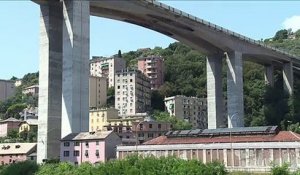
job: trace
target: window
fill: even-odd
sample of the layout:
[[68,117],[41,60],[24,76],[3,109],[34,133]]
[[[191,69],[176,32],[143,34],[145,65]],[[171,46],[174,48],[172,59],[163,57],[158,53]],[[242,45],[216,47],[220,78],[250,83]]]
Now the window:
[[120,86],[117,86],[118,89],[120,89]]
[[99,145],[99,141],[96,141],[96,145]]
[[130,78],[130,82],[133,82],[132,78],[131,80]]
[[152,138],[153,137],[153,133],[148,133],[148,138]]
[[85,150],[85,156],[88,157],[89,157],[88,150]]
[[158,128],[161,128],[161,124],[158,124]]
[[69,151],[64,151],[64,157],[69,157]]
[[70,142],[64,142],[64,147],[69,147],[70,146]]
[[74,158],[75,157],[78,157],[80,155],[78,150],[75,150],[73,153]]
[[79,142],[74,142],[74,146],[79,146]]
[[87,147],[89,147],[89,142],[86,142],[85,145]]
[[78,165],[78,162],[74,162],[75,165]]
[[149,128],[152,128],[152,124],[149,124]]
[[96,150],[96,156],[99,157],[99,150]]

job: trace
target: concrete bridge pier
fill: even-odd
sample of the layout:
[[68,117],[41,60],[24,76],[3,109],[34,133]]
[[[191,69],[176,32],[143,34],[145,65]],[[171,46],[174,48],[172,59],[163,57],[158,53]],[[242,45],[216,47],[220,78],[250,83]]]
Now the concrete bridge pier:
[[244,109],[243,88],[243,62],[242,53],[240,52],[234,51],[228,53],[226,59],[227,67],[227,97],[228,127],[243,127],[244,125]]
[[62,97],[62,125],[63,123],[61,138],[71,133],[84,131],[88,131],[89,104],[88,100],[89,88],[89,56],[90,12],[90,8],[89,1],[69,1],[65,0],[63,3],[63,14],[64,18],[63,27],[63,64]]
[[223,98],[222,79],[222,63],[223,55],[210,55],[208,56],[207,57],[207,105],[208,111],[207,109],[208,115],[208,129],[213,129],[218,128],[224,125],[223,120]]
[[89,18],[90,12],[89,5],[89,1],[45,1],[40,4],[41,13],[40,22],[40,57],[39,96],[39,116],[38,135],[37,162],[41,163],[44,159],[59,158],[60,151],[59,147],[60,143],[60,139],[70,133],[75,132],[88,131],[88,118],[89,114],[88,101],[88,94],[89,58]]
[[265,71],[264,75],[265,81],[266,84],[272,87],[274,86],[274,65],[272,64],[270,65],[266,65],[265,67]]
[[62,23],[63,19],[62,8],[62,3],[48,1],[48,2],[40,5],[40,46],[39,85],[39,106],[38,111],[39,117],[37,145],[37,162],[41,163],[44,159],[59,158],[59,151],[58,146],[60,145],[61,133],[61,115],[62,81]]
[[293,77],[293,63],[291,62],[287,62],[289,63],[284,63],[283,66],[283,85],[284,89],[290,96],[293,95],[293,80],[294,82]]

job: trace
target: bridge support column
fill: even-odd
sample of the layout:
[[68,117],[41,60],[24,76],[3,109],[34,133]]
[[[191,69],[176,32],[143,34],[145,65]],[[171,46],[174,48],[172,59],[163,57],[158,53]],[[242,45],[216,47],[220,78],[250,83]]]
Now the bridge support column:
[[59,149],[61,134],[61,114],[62,70],[62,22],[63,18],[62,9],[62,3],[49,1],[48,2],[40,5],[40,44],[39,87],[39,102],[38,115],[39,113],[38,124],[37,153],[37,162],[41,164],[44,159],[59,158]]
[[265,66],[265,73],[264,75],[265,79],[265,83],[270,86],[273,87],[274,85],[274,67],[272,64],[270,65]]
[[290,63],[285,63],[283,66],[283,76],[284,90],[290,95],[294,94],[293,93],[293,66],[292,62],[288,62]]
[[62,98],[62,137],[75,132],[88,131],[89,111],[89,96],[89,47],[89,34],[90,16],[89,1],[65,1],[63,3],[63,14],[64,18],[63,27],[63,75]]
[[208,123],[208,129],[213,129],[218,128],[224,125],[223,112],[223,105],[222,84],[222,60],[223,56],[221,55],[211,55],[207,57],[207,93]]
[[243,127],[244,125],[244,110],[243,89],[243,66],[242,53],[238,52],[230,52],[232,53],[228,53],[226,60],[228,68],[227,73],[227,99],[228,121],[228,127]]

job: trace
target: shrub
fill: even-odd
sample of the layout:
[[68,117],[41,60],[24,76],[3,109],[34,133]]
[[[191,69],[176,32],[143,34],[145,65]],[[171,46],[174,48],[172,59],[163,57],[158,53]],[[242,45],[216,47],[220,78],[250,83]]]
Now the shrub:
[[6,166],[1,170],[0,175],[33,175],[38,169],[38,165],[36,163],[29,161],[22,161],[24,162],[20,162],[12,164],[8,166]]
[[289,164],[285,163],[281,166],[279,166],[273,165],[273,166],[271,170],[272,175],[290,175],[289,170]]

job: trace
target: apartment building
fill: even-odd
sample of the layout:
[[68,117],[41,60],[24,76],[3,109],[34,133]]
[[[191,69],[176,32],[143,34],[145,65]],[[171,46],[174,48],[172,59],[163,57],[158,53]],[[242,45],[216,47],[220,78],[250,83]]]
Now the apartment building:
[[166,122],[162,122],[145,120],[144,121],[138,122],[137,121],[132,123],[132,132],[134,135],[135,140],[136,138],[136,144],[141,144],[147,141],[152,139],[163,135],[172,129],[172,127],[171,123]]
[[111,58],[94,56],[93,56],[91,61],[90,59],[90,74],[91,76],[102,77],[106,77],[108,82],[108,87],[112,87],[114,86],[115,78],[115,72],[118,71],[122,70],[126,68],[126,62],[123,58],[117,57],[109,57]]
[[37,143],[1,143],[0,146],[0,159],[1,165],[12,164],[12,163],[21,162],[27,160],[36,161],[36,155]]
[[0,80],[0,101],[3,101],[7,99],[15,94],[15,83],[14,81],[6,80]]
[[88,162],[93,164],[96,163],[105,162],[108,160],[116,158],[116,151],[115,149],[117,145],[121,144],[121,140],[119,136],[115,133],[111,131],[98,131],[96,132],[90,132],[72,133],[68,135],[61,139],[60,152],[60,160],[70,162],[75,164],[80,164],[84,162]]
[[119,110],[119,115],[122,116],[135,115],[139,113],[143,113],[146,112],[150,109],[151,105],[151,99],[150,80],[140,71],[136,69],[131,70],[127,69],[128,70],[118,71],[115,76],[115,108]]
[[138,69],[145,75],[150,79],[151,89],[158,89],[164,82],[164,62],[161,56],[155,56],[151,55],[153,56],[142,57],[138,59]]
[[107,102],[107,78],[105,77],[100,77],[90,76],[89,79],[89,107],[92,108],[99,108],[105,106]]
[[188,97],[181,95],[176,95],[178,96],[166,97],[164,100],[166,111],[172,116],[174,116],[180,119],[184,119],[192,124],[193,128],[198,128],[202,129],[207,128],[207,109],[206,98]]
[[119,111],[114,108],[102,108],[98,109],[93,109],[89,111],[89,130],[90,132],[102,130],[102,131],[106,129],[103,127],[109,124],[109,122],[107,121],[114,119],[119,119],[118,112]]

